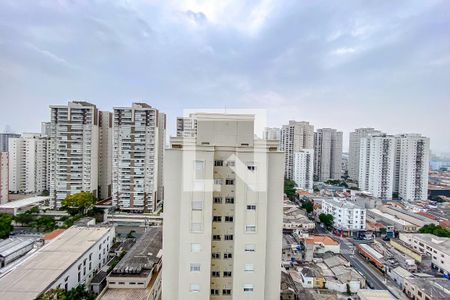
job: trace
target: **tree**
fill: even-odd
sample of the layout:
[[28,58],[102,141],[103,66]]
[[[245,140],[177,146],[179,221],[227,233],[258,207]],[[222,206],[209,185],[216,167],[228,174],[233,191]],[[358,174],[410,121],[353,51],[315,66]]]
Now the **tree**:
[[79,213],[86,214],[86,213],[89,209],[93,208],[96,202],[96,200],[92,193],[86,192],[79,192],[79,193],[68,195],[61,203],[64,208],[67,209],[70,214],[74,215]]
[[84,285],[80,285],[75,288],[72,289],[65,293],[66,295],[66,299],[69,300],[94,300],[96,299],[96,295],[86,289]]
[[30,215],[32,214],[26,213],[20,213],[15,216],[14,219],[16,223],[20,223],[23,227],[24,223],[26,225],[30,224],[33,220],[33,216]]
[[292,200],[295,197],[296,193],[296,183],[292,180],[285,178],[284,183],[284,192],[288,198]]
[[302,205],[302,209],[303,208],[305,209],[307,213],[309,213],[313,212],[314,206],[313,202],[309,201],[305,201]]
[[421,228],[419,230],[420,233],[428,233],[441,237],[449,237],[450,239],[450,230],[447,229],[442,227],[439,225],[431,224],[427,224],[429,225],[425,225]]
[[319,216],[320,223],[321,221],[325,226],[330,227],[333,225],[333,221],[334,219],[333,215],[329,214],[327,214],[321,213]]
[[45,231],[49,231],[55,229],[56,226],[55,221],[54,219],[48,216],[41,216],[36,220],[36,224],[35,224],[38,229],[42,229]]
[[67,299],[64,290],[59,288],[55,288],[47,291],[43,294],[36,298],[36,300],[65,300]]
[[9,236],[10,232],[13,230],[13,226],[11,225],[13,218],[14,217],[10,215],[5,213],[0,213],[0,238],[4,238]]
[[347,289],[346,293],[347,291],[347,295],[349,295],[350,297],[351,293],[351,289],[349,284],[347,283],[346,287]]

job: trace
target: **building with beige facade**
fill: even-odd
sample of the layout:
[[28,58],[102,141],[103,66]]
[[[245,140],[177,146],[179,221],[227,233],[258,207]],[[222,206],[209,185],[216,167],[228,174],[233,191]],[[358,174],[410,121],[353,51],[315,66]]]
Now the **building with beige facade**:
[[189,116],[197,121],[197,130],[196,137],[188,138],[182,134],[172,138],[164,160],[164,183],[165,187],[163,249],[165,258],[164,263],[162,300],[212,299],[252,299],[271,300],[280,298],[280,271],[283,217],[282,205],[283,201],[283,153],[278,152],[276,142],[254,139],[254,116],[239,114],[208,114],[200,113]]
[[4,204],[8,202],[9,188],[9,164],[8,153],[6,152],[0,152],[0,204]]
[[381,132],[373,128],[359,128],[351,132],[349,138],[349,153],[348,170],[348,174],[350,178],[355,180],[359,180],[359,169],[360,153],[360,149],[361,139],[368,136],[372,134],[380,134]]
[[154,212],[158,206],[162,196],[162,191],[158,192],[158,188],[162,189],[162,165],[161,167],[164,148],[165,124],[165,114],[160,112],[155,108],[145,103],[133,103],[131,107],[114,107],[113,127],[113,202],[119,209],[137,212]]
[[340,179],[342,170],[343,133],[335,129],[327,128],[317,129],[314,135],[314,176],[317,181],[325,181],[331,179]]

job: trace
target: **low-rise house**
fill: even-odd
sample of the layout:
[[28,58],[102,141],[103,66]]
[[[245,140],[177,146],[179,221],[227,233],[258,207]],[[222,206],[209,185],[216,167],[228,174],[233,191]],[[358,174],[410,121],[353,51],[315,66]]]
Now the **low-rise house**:
[[318,254],[322,254],[327,252],[331,252],[336,254],[340,253],[340,243],[337,241],[328,236],[314,235],[309,235],[311,236],[304,237],[303,240],[306,246],[311,245],[313,248],[314,253]]
[[385,273],[402,289],[403,289],[404,280],[407,278],[412,278],[413,276],[414,275],[405,269],[399,266],[390,271]]
[[309,267],[303,267],[300,271],[299,273],[301,278],[303,287],[306,288],[324,288],[325,284],[324,278],[319,268]]
[[419,300],[446,300],[450,299],[450,282],[448,279],[438,278],[405,278],[403,287],[403,291],[410,299]]
[[362,289],[366,287],[365,277],[363,277],[355,270],[350,266],[350,262],[346,260],[343,256],[339,255],[328,255],[324,258],[323,263],[317,264],[321,268],[324,276],[325,282],[325,288],[336,291],[342,293],[347,293],[347,286],[353,294]]
[[107,278],[107,288],[99,295],[98,299],[105,300],[135,299],[140,300],[157,300],[161,295],[161,278],[162,256],[162,227],[149,227],[146,231],[136,242],[135,244],[115,267]]
[[283,230],[285,231],[298,232],[311,231],[315,229],[315,222],[310,220],[305,214],[305,211],[300,209],[297,207],[284,207],[283,224]]
[[375,290],[365,289],[363,290],[359,290],[357,294],[360,300],[394,300],[396,299],[389,291],[385,290]]

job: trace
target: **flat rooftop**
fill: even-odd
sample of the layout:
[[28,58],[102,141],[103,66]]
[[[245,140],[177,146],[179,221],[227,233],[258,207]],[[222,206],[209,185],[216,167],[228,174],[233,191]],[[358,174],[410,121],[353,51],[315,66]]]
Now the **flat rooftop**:
[[432,299],[450,299],[450,280],[442,278],[410,278],[406,280],[412,283],[417,286],[417,288],[427,295],[431,296]]
[[100,239],[111,231],[114,227],[71,227],[48,244],[29,257],[9,273],[0,279],[0,299],[19,300],[34,299],[41,293],[49,288],[59,277],[65,271],[74,263]]
[[10,202],[0,205],[0,208],[5,208],[16,209],[24,207],[46,201],[50,199],[50,197],[46,196],[37,196],[35,197],[25,198],[23,199]]
[[368,211],[377,215],[385,218],[393,222],[394,223],[399,224],[403,226],[416,226],[411,223],[393,216],[393,215],[380,211],[379,209],[374,208],[372,209],[368,209]]

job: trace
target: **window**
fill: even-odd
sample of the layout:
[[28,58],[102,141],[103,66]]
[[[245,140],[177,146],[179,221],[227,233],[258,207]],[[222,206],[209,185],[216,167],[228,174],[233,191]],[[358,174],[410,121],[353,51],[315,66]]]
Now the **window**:
[[212,239],[214,240],[212,241],[220,241],[221,239],[220,235],[213,235]]
[[233,235],[224,235],[224,240],[233,240]]
[[194,232],[201,232],[202,230],[202,223],[192,223],[191,226],[191,231]]
[[191,246],[191,252],[200,252],[201,250],[201,245],[198,243],[192,243]]
[[232,272],[230,271],[224,271],[223,273],[223,277],[231,277],[232,276]]
[[256,232],[256,225],[246,225],[245,227],[245,231],[248,232]]
[[222,202],[222,198],[220,197],[214,197],[214,203],[217,204],[221,204]]
[[211,295],[219,295],[219,290],[217,289],[211,289]]
[[252,165],[248,165],[247,167],[249,171],[255,171],[256,167],[257,166]]
[[226,179],[225,184],[228,185],[234,185],[234,179]]
[[214,184],[217,185],[222,185],[223,183],[223,179],[214,179]]
[[255,252],[256,249],[256,245],[254,244],[246,244],[245,247],[244,251],[247,252]]
[[230,167],[234,167],[235,165],[235,161],[227,161],[227,166]]
[[254,288],[253,284],[244,284],[244,292],[253,292]]
[[256,210],[256,205],[247,205],[247,210]]
[[200,264],[198,263],[191,263],[190,266],[190,271],[193,272],[200,272]]
[[230,204],[234,204],[234,198],[232,197],[228,197],[225,199],[225,203]]
[[225,216],[225,222],[233,222],[234,219],[233,216]]
[[232,253],[224,253],[224,259],[231,259],[232,257]]
[[222,295],[231,295],[231,289],[223,289],[222,291]]
[[213,216],[213,222],[221,222],[222,220],[221,216]]
[[212,253],[212,259],[220,259],[220,253]]
[[190,292],[200,292],[200,285],[198,284],[191,284],[190,287]]
[[223,166],[223,161],[221,160],[215,160],[214,162],[214,166]]
[[247,272],[253,272],[254,270],[254,265],[252,264],[245,264],[244,271]]
[[203,202],[200,200],[195,200],[193,201],[192,202],[192,210],[202,210],[203,208]]
[[212,271],[211,276],[214,277],[220,277],[220,272],[218,271]]

